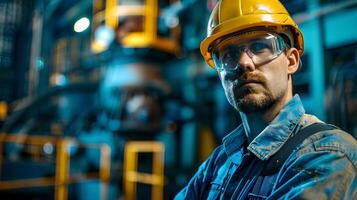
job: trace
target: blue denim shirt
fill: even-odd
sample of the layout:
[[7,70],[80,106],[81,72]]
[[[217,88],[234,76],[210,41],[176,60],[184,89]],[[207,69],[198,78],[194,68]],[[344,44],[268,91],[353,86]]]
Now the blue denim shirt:
[[356,177],[357,165],[357,142],[352,136],[339,129],[318,132],[304,140],[291,154],[277,173],[269,176],[260,175],[264,162],[277,152],[290,137],[298,132],[302,128],[314,123],[321,121],[314,116],[306,114],[299,97],[295,95],[293,99],[286,104],[279,114],[252,142],[248,145],[242,124],[223,139],[223,144],[215,149],[208,159],[203,163],[185,188],[176,195],[175,199],[275,199],[344,199],[348,200],[357,199],[357,181]]

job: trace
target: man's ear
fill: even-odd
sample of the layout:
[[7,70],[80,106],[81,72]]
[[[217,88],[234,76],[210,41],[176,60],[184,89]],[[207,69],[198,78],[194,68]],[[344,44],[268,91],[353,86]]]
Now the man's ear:
[[297,49],[295,48],[290,48],[286,53],[288,61],[288,74],[292,75],[293,74],[298,70],[299,66],[300,59],[300,55]]

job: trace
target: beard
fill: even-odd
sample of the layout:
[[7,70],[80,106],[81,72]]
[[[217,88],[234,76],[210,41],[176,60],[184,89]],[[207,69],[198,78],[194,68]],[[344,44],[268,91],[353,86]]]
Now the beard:
[[264,112],[270,108],[276,101],[277,103],[277,99],[274,98],[273,95],[265,90],[256,91],[255,89],[249,88],[244,88],[242,94],[236,97],[235,98],[234,102],[235,106],[234,106],[237,110],[242,112],[245,113],[251,113]]
[[285,93],[281,90],[275,94],[274,94],[267,88],[263,80],[256,85],[250,86],[243,86],[239,87],[234,84],[226,94],[229,102],[236,110],[247,114],[254,113],[261,113],[266,111],[278,102],[283,98]]

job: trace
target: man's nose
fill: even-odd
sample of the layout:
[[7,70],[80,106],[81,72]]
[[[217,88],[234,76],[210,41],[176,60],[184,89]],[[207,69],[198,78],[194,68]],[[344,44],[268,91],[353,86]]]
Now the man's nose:
[[242,51],[240,55],[239,63],[239,67],[243,72],[246,71],[253,71],[255,68],[254,64],[252,59],[246,51]]

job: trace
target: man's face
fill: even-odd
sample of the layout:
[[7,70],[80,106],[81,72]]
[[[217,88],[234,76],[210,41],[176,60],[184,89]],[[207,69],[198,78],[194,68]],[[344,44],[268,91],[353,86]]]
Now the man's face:
[[256,64],[254,56],[250,56],[248,52],[244,51],[240,53],[238,61],[240,66],[233,70],[218,70],[218,74],[222,83],[227,99],[232,106],[239,111],[246,113],[252,113],[264,111],[283,98],[287,92],[288,86],[288,66],[289,62],[285,53],[283,52],[278,55],[271,60],[267,60],[267,62]]

